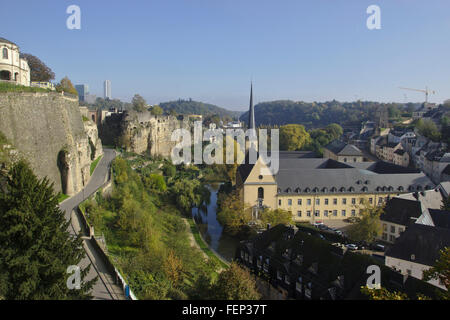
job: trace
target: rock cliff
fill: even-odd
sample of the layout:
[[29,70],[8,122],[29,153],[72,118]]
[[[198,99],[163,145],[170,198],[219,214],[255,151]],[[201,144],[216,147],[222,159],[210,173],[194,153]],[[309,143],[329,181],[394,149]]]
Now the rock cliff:
[[107,144],[111,144],[125,148],[127,152],[132,152],[142,154],[146,153],[153,156],[170,157],[172,149],[178,143],[171,141],[172,132],[176,129],[182,128],[191,131],[192,124],[188,117],[178,116],[155,116],[148,112],[136,113],[138,112],[129,111],[125,113],[113,115],[105,119],[105,122],[101,125],[100,135],[103,141]]
[[55,190],[71,195],[80,191],[90,178],[90,166],[93,160],[104,153],[95,124],[90,121],[83,121],[77,99],[69,98],[57,93],[0,93],[0,130],[18,151],[20,155],[28,161],[36,174],[40,177],[47,176],[54,184]]

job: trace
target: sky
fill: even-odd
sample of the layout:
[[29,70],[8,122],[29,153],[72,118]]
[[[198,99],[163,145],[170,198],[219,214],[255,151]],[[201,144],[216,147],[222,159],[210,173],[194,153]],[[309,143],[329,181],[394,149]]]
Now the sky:
[[[2,1],[0,8],[0,36],[18,44],[22,52],[30,53],[40,58],[55,72],[57,81],[67,75],[74,84],[88,84],[92,94],[102,96],[103,80],[112,80],[112,97],[129,102],[135,93],[140,94],[151,104],[183,98],[207,102],[233,110],[244,110],[248,108],[250,81],[254,83],[254,102],[288,99],[307,102],[337,100],[342,101],[369,100],[385,102],[424,101],[424,93],[402,90],[398,87],[423,88],[428,87],[436,91],[429,101],[439,103],[450,98],[450,0],[227,0],[70,0]],[[368,6],[376,4],[381,8],[381,30],[368,30],[366,23]],[[81,10],[81,30],[68,30],[66,22],[70,15],[65,12],[70,5],[78,5]]]

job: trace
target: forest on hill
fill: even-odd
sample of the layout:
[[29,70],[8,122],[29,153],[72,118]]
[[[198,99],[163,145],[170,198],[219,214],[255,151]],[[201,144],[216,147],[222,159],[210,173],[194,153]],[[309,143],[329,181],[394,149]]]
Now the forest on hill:
[[187,100],[180,99],[176,101],[164,102],[159,104],[162,109],[167,113],[188,114],[194,114],[206,116],[211,115],[216,115],[223,119],[227,119],[231,120],[236,119],[240,116],[242,112],[236,111],[231,111],[211,104],[195,101],[191,99]]
[[[341,125],[358,125],[363,121],[374,119],[378,108],[382,107],[386,107],[390,117],[399,117],[405,115],[410,115],[417,106],[412,103],[406,105],[397,103],[383,103],[366,101],[348,102],[343,103],[335,100],[321,103],[315,102],[310,103],[304,102],[297,102],[289,100],[273,101],[260,103],[255,106],[255,117],[256,125],[273,126],[278,126],[288,124],[302,124],[307,128],[312,128],[323,127],[333,123],[338,123]],[[241,115],[240,120],[246,122],[248,118],[248,111]]]

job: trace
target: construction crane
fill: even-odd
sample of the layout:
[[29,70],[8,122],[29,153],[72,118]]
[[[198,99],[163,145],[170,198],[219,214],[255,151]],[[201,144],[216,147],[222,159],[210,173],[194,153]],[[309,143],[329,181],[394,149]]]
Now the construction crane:
[[408,88],[402,87],[398,87],[401,89],[405,90],[416,91],[420,92],[425,93],[425,103],[428,103],[428,97],[430,94],[434,94],[437,93],[433,90],[429,90],[427,86],[425,89],[426,90],[420,89]]

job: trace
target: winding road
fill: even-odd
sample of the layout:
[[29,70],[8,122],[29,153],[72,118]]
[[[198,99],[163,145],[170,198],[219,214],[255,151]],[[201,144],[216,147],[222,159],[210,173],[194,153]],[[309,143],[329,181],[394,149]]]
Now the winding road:
[[[83,237],[83,245],[86,252],[85,258],[81,261],[79,266],[83,269],[91,264],[90,270],[86,280],[90,280],[98,276],[98,279],[92,290],[92,295],[95,300],[124,300],[125,296],[121,287],[115,284],[113,276],[109,272],[104,262],[92,243],[93,240],[88,237]],[[104,154],[89,181],[82,191],[70,198],[66,200],[59,205],[61,209],[65,214],[66,220],[71,221],[70,229],[70,233],[74,235],[78,234],[81,229],[80,218],[74,209],[82,202],[104,185],[108,181],[111,163],[116,156],[116,152],[111,149],[104,149]]]

